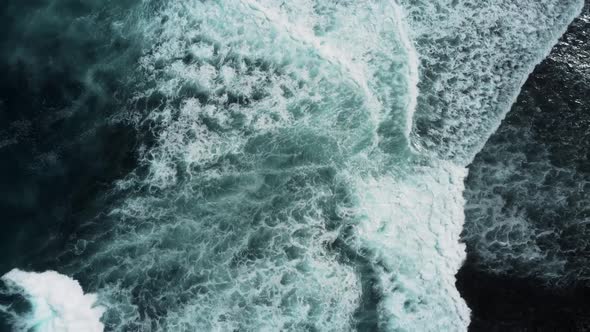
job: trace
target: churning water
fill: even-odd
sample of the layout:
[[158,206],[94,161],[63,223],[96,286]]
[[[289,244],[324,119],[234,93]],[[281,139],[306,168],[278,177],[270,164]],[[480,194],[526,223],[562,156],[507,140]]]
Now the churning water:
[[[579,0],[498,0],[484,5],[480,1],[375,0],[371,1],[323,0],[193,0],[146,1],[93,4],[61,17],[58,9],[69,1],[38,1],[30,19],[30,29],[67,31],[65,41],[78,40],[74,48],[93,47],[91,56],[74,58],[65,44],[57,54],[58,61],[72,62],[72,80],[101,100],[113,100],[96,122],[133,128],[138,138],[133,150],[137,160],[128,173],[112,183],[96,213],[86,215],[59,247],[52,249],[59,259],[44,265],[55,272],[32,273],[14,270],[4,275],[4,295],[22,294],[31,308],[0,307],[14,329],[49,331],[465,331],[469,323],[469,309],[455,288],[455,275],[466,255],[459,239],[464,219],[463,183],[468,165],[508,111],[532,67],[543,58],[583,5]],[[38,65],[31,50],[19,49],[3,54],[4,61],[22,61],[27,67]],[[116,150],[122,142],[112,138],[107,148]],[[1,141],[0,146],[15,144],[14,138]],[[59,157],[48,155],[44,163]],[[79,96],[78,104],[89,103]],[[78,41],[93,38],[89,44]]]

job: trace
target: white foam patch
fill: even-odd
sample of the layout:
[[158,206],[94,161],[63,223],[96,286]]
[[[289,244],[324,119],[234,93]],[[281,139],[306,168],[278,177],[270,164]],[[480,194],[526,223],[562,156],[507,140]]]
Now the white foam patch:
[[455,276],[465,256],[465,245],[458,242],[464,221],[463,204],[463,181],[467,170],[448,163],[442,163],[438,166],[414,168],[408,175],[392,174],[377,178],[370,178],[357,181],[358,204],[355,213],[362,220],[356,230],[360,248],[370,248],[373,255],[371,259],[379,272],[379,289],[384,298],[379,305],[381,327],[387,331],[466,331],[469,324],[470,311],[455,287]]
[[99,321],[105,309],[96,304],[96,294],[85,294],[79,283],[75,280],[54,271],[46,271],[41,273],[31,272],[25,272],[18,269],[13,269],[2,277],[9,287],[22,289],[22,293],[32,305],[32,311],[24,321],[15,322],[25,330],[39,332],[77,332],[81,331],[92,332],[102,332],[105,326]]

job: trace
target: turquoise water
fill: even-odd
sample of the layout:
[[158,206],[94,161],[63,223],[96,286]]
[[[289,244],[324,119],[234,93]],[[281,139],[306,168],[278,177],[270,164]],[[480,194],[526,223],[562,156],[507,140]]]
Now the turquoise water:
[[[88,330],[131,331],[464,331],[469,323],[469,310],[455,288],[455,275],[466,253],[459,239],[464,219],[463,181],[468,164],[500,122],[535,63],[541,60],[581,7],[580,1],[547,0],[533,4],[504,0],[485,5],[467,1],[359,1],[190,0],[135,4],[128,15],[109,23],[139,37],[140,55],[124,78],[128,98],[107,120],[133,126],[140,134],[137,167],[111,187],[112,203],[86,221],[67,242],[52,269],[81,281],[85,292],[96,294],[97,310],[89,310],[88,296],[62,277],[64,298],[33,288],[27,278],[40,281],[58,278],[53,274],[8,273],[4,278],[12,286],[21,286],[35,308],[53,307],[53,313],[36,328],[41,331],[75,330],[88,321]],[[16,315],[18,324],[39,324],[41,308],[30,315]],[[69,298],[81,300],[84,310],[58,305]]]

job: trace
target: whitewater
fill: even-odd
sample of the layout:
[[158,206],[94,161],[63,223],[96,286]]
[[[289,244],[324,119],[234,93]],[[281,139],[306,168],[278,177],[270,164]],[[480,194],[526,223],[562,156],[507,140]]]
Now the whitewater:
[[142,35],[141,55],[131,78],[132,99],[108,121],[130,123],[141,133],[137,168],[112,187],[113,204],[83,225],[59,258],[54,270],[38,273],[13,270],[1,278],[9,286],[1,292],[20,294],[32,304],[26,313],[4,306],[16,330],[66,331],[466,331],[471,313],[455,287],[455,276],[465,257],[465,246],[458,240],[464,224],[464,183],[468,165],[505,116],[529,73],[546,55],[582,7],[582,0],[521,1],[397,0],[350,1],[304,0],[198,0],[138,2],[124,19],[112,23]]

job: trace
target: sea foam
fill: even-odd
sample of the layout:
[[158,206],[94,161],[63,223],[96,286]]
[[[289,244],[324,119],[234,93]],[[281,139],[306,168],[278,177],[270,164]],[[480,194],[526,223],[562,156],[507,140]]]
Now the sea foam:
[[[26,314],[13,322],[15,330],[43,332],[77,332],[81,331],[94,332],[102,332],[105,326],[99,321],[105,309],[96,304],[97,297],[93,294],[85,294],[81,286],[76,280],[53,271],[47,271],[40,273],[22,271],[18,269],[13,269],[1,278],[6,284],[10,292],[20,294],[32,304],[32,311]],[[7,312],[9,308],[3,308]],[[9,315],[19,315],[13,313]]]

